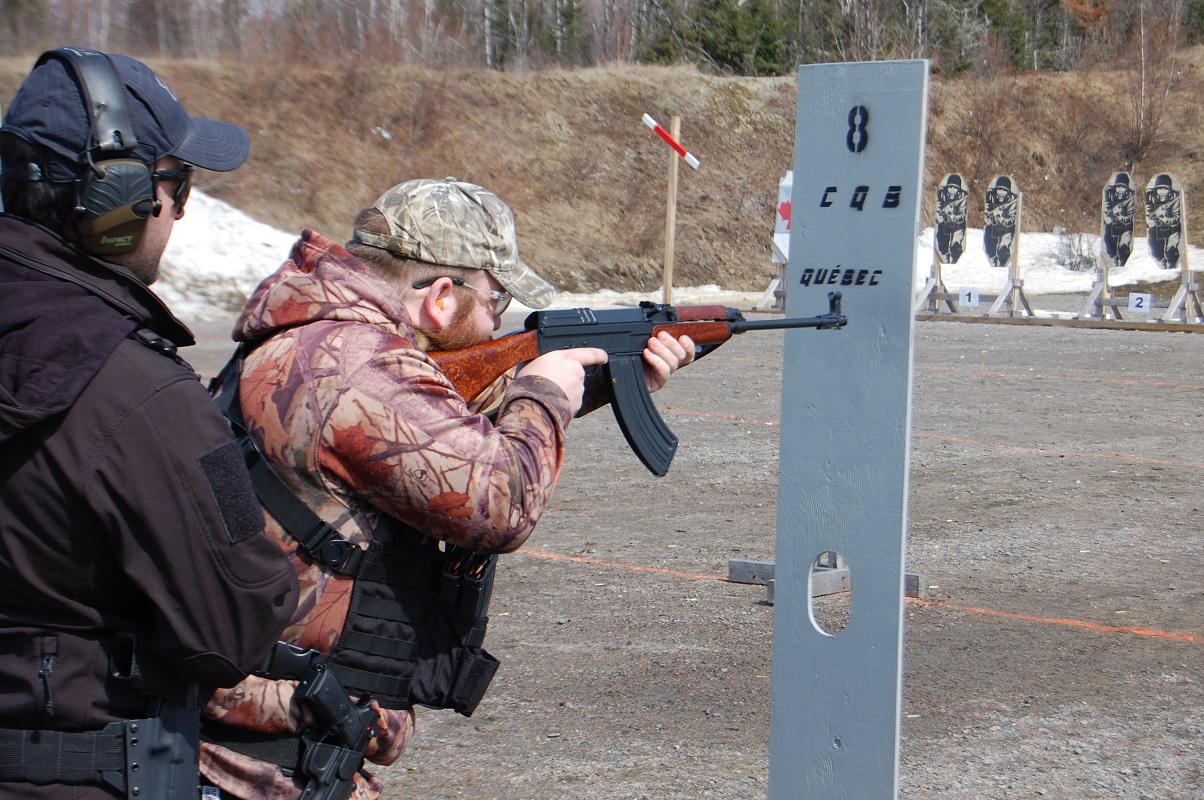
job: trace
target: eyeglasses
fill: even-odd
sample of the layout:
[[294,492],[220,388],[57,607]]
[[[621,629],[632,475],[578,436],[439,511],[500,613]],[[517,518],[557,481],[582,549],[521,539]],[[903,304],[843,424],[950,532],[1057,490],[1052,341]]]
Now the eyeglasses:
[[196,167],[190,164],[183,164],[178,168],[153,171],[152,175],[155,180],[174,181],[179,181],[179,185],[171,196],[176,206],[183,207],[189,196],[190,192],[192,177]]
[[[492,310],[494,314],[499,316],[504,313],[513,298],[508,292],[484,289],[465,282],[461,279],[447,276],[450,281],[456,286],[468,288],[485,295],[492,301]],[[420,289],[429,287],[440,278],[431,278],[413,284],[411,288]]]

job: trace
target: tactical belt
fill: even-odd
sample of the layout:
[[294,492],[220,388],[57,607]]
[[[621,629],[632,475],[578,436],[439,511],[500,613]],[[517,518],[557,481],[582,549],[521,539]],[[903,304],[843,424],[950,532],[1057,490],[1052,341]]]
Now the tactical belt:
[[[311,649],[303,649],[285,642],[278,642],[259,669],[254,670],[254,675],[272,680],[300,680],[310,669],[321,667],[328,669],[335,675],[343,686],[354,689],[358,694],[392,697],[408,697],[410,678],[384,676],[333,662],[330,655]],[[412,646],[417,649],[414,643],[400,642]]]
[[75,732],[0,729],[0,782],[25,782],[39,785],[56,784],[76,785],[105,783],[104,772],[124,773],[126,767],[125,722],[113,722],[102,730]]
[[298,733],[270,733],[247,730],[226,725],[203,717],[201,727],[202,740],[255,759],[276,765],[281,768],[285,775],[291,777],[299,764],[304,751],[304,741]]
[[0,782],[22,782],[37,785],[108,785],[125,797],[141,800],[193,800],[196,795],[199,734],[199,711],[165,703],[157,717],[111,722],[101,730],[77,732],[0,729]]

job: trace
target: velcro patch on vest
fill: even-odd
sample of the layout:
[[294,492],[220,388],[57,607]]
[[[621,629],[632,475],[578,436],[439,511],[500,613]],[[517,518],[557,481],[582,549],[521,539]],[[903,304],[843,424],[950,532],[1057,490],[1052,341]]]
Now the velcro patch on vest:
[[253,489],[248,471],[244,462],[242,452],[237,442],[232,441],[198,458],[198,463],[206,479],[226,529],[229,540],[235,544],[264,531],[263,512]]

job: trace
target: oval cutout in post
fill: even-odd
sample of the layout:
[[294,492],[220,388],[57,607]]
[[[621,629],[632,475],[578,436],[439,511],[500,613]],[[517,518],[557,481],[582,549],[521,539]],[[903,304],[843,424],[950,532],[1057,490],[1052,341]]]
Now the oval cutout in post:
[[852,589],[851,572],[845,559],[836,551],[823,551],[813,560],[809,576],[809,613],[812,624],[820,633],[831,636],[837,636],[847,628],[851,614],[851,595]]

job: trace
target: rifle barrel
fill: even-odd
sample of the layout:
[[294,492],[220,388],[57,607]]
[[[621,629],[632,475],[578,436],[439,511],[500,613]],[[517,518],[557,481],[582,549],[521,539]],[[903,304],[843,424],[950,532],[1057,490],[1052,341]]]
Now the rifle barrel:
[[776,320],[745,320],[741,317],[729,323],[731,333],[735,334],[751,330],[762,330],[796,328],[838,329],[844,327],[847,323],[847,319],[841,312],[841,292],[830,292],[828,296],[829,304],[829,313],[813,317]]
[[741,320],[730,323],[732,333],[740,333],[753,330],[765,330],[795,328],[808,328],[833,329],[842,327],[847,323],[847,319],[842,315],[822,315],[817,317],[799,318],[793,318],[778,320]]

